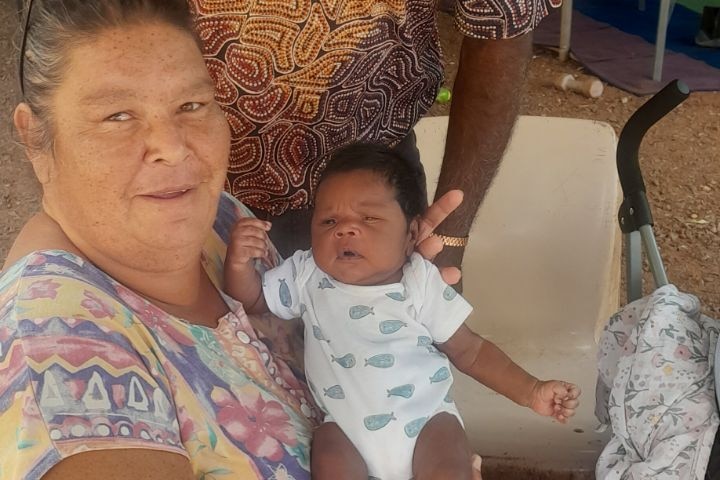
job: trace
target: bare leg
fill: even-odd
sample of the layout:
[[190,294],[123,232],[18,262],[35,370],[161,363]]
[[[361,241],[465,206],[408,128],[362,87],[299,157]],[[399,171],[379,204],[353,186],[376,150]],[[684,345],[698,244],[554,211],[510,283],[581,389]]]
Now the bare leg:
[[311,451],[311,479],[316,480],[368,480],[368,473],[366,464],[352,443],[336,423],[329,422],[322,425],[314,432]]
[[457,418],[449,413],[439,413],[430,419],[421,431],[415,447],[413,458],[413,472],[415,480],[472,480],[471,454],[465,433]]

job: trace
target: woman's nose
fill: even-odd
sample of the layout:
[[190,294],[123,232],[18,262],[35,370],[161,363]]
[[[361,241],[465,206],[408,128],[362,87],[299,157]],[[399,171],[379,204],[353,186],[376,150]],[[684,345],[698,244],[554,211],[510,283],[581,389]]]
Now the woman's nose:
[[155,118],[149,127],[146,138],[147,151],[146,152],[146,160],[150,163],[161,162],[169,164],[176,164],[185,160],[189,153],[186,142],[184,129],[170,118]]

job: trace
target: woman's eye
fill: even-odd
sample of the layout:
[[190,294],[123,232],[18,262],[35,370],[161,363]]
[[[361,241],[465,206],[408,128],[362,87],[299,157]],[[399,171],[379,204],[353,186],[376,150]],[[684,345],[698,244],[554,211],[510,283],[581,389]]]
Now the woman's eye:
[[180,110],[184,112],[190,112],[195,111],[199,109],[203,106],[203,104],[199,102],[187,102],[180,107]]
[[107,117],[106,120],[109,121],[119,122],[128,120],[131,118],[130,114],[129,114],[125,112],[118,112]]

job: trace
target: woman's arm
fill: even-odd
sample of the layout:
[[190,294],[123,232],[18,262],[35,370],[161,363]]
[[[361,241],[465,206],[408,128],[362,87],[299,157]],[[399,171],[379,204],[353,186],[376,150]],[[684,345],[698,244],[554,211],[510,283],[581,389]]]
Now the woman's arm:
[[122,480],[128,479],[139,480],[191,480],[195,478],[188,459],[180,454],[148,449],[118,449],[116,450],[99,450],[80,453],[66,458],[52,468],[42,479],[47,480]]

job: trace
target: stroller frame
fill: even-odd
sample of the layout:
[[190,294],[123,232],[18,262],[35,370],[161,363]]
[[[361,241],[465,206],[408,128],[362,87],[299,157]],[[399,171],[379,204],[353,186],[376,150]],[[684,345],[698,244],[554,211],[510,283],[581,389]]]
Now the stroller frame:
[[646,190],[639,164],[638,154],[641,141],[648,130],[656,123],[685,100],[689,95],[689,89],[686,84],[679,80],[674,80],[655,95],[636,111],[627,122],[620,135],[617,148],[617,167],[623,194],[623,199],[618,216],[620,227],[623,234],[626,257],[626,285],[627,301],[631,302],[642,297],[642,253],[644,248],[656,288],[663,286],[669,283],[652,228],[653,220],[646,194]]
[[[640,144],[645,134],[653,125],[678,106],[689,96],[689,88],[682,81],[674,80],[639,108],[628,121],[620,134],[617,150],[617,167],[623,194],[623,200],[618,213],[619,224],[623,235],[623,241],[626,258],[625,264],[627,301],[631,302],[643,296],[643,277],[642,266],[643,252],[646,254],[656,289],[669,283],[653,230],[653,220],[639,164],[638,156]],[[720,429],[716,434],[705,476],[705,480],[720,480]]]

